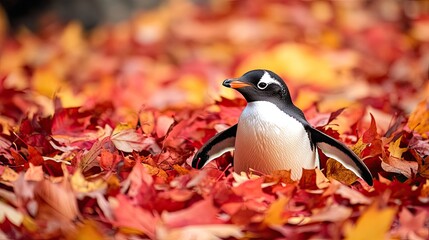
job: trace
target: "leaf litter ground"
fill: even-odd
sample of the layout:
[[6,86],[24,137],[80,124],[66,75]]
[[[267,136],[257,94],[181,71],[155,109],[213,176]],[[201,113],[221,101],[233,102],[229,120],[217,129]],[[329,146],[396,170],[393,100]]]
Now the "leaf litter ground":
[[[214,1],[203,7],[186,1],[171,1],[155,9],[139,14],[123,23],[102,26],[85,33],[79,23],[54,24],[36,34],[24,29],[10,35],[1,29],[0,80],[0,212],[1,238],[16,239],[131,239],[262,239],[286,238],[291,239],[364,239],[368,238],[425,239],[429,238],[429,124],[427,67],[429,57],[427,19],[421,11],[408,12],[402,9],[401,1],[386,1],[368,4],[317,1],[313,2],[292,1],[285,3],[265,0],[263,6],[250,1]],[[226,154],[202,170],[190,169],[189,162],[196,150],[215,133],[235,123],[246,102],[220,86],[223,79],[240,75],[253,68],[269,68],[285,77],[296,104],[303,109],[311,124],[348,145],[364,160],[376,179],[373,187],[368,186],[333,160],[322,157],[322,170],[305,170],[301,181],[293,182],[288,171],[280,170],[268,175],[251,172],[238,174],[231,171],[232,154]],[[385,12],[385,8],[399,10]],[[2,17],[2,27],[7,25]]]

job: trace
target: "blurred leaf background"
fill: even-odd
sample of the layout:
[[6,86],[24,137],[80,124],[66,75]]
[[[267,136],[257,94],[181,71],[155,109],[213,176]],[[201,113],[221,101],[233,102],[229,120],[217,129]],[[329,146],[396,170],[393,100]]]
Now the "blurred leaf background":
[[419,100],[428,96],[427,74],[429,30],[427,16],[429,6],[428,1],[365,1],[361,0],[345,1],[233,1],[229,0],[211,1],[33,1],[22,1],[2,0],[0,73],[3,79],[3,85],[21,89],[33,89],[43,105],[45,97],[59,96],[65,106],[76,106],[111,100],[115,106],[136,111],[144,105],[158,108],[192,106],[200,107],[219,99],[219,95],[231,98],[235,96],[233,92],[219,87],[222,80],[228,77],[236,77],[253,68],[268,68],[278,73],[286,79],[299,106],[305,109],[317,102],[322,112],[351,105],[354,100],[366,98],[381,98],[387,88],[393,91],[391,96],[383,96],[393,103],[410,112]]

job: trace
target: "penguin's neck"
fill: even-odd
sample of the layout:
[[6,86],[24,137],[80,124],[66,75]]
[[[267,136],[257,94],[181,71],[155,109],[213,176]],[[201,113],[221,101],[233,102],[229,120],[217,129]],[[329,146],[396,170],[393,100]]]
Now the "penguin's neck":
[[294,118],[281,109],[279,105],[266,101],[252,101],[254,102],[249,102],[243,111],[240,117],[240,121],[250,121],[255,124],[254,127],[257,128],[258,126],[269,125],[277,126],[292,125],[287,123],[287,122],[291,121],[293,126],[298,120]]

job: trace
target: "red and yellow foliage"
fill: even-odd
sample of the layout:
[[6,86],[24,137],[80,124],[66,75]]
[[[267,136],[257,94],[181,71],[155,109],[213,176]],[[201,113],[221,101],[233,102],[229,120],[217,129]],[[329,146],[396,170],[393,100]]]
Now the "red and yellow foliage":
[[[406,10],[403,1],[376,1],[366,4],[361,1],[227,1],[209,1],[203,6],[187,1],[170,1],[150,11],[142,12],[121,23],[99,26],[86,33],[76,21],[63,26],[55,23],[37,34],[24,29],[8,34],[4,14],[0,10],[0,238],[19,239],[128,239],[132,237],[158,239],[282,238],[297,239],[362,239],[369,238],[429,239],[429,110],[429,90],[428,71],[429,41],[428,16],[422,10],[427,4],[414,1],[405,3],[415,6]],[[365,162],[376,179],[373,187],[368,186],[331,160],[322,158],[322,170],[305,170],[300,182],[292,182],[288,171],[279,171],[269,175],[231,173],[229,166],[231,155],[227,154],[202,170],[191,169],[188,164],[195,151],[215,133],[236,122],[246,102],[232,91],[221,87],[221,81],[255,68],[266,68],[275,71],[286,80],[296,104],[303,109],[311,124],[350,146]]]

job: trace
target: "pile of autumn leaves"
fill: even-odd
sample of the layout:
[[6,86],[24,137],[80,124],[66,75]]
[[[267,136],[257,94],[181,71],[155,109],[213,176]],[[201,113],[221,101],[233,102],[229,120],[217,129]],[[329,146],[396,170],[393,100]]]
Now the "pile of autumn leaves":
[[[295,239],[311,238],[360,239],[370,236],[377,240],[386,237],[425,239],[429,236],[428,228],[429,164],[427,159],[429,118],[428,105],[422,101],[408,118],[398,118],[383,135],[378,134],[375,119],[353,146],[354,151],[363,158],[377,179],[373,187],[367,186],[329,160],[325,161],[325,174],[318,170],[305,170],[300,182],[292,182],[287,171],[279,171],[265,177],[254,173],[244,174],[232,173],[228,168],[229,154],[204,170],[193,170],[185,163],[206,138],[215,134],[213,127],[225,124],[222,114],[243,108],[241,100],[236,105],[225,99],[213,105],[224,109],[209,111],[210,107],[198,110],[164,111],[151,110],[140,113],[138,124],[133,126],[110,123],[109,106],[98,106],[99,112],[80,108],[64,108],[57,102],[55,113],[52,117],[26,119],[13,131],[0,137],[2,161],[7,161],[0,168],[1,226],[3,238],[55,238],[59,237],[104,239],[111,237],[126,239],[134,236],[164,239],[266,238],[285,237]],[[343,110],[325,116],[325,126],[318,126],[326,132],[336,133],[328,126]],[[341,182],[355,183],[349,187]]]
[[[427,101],[418,101],[426,94],[424,79],[417,77],[426,67],[424,42],[428,40],[421,28],[426,24],[410,20],[408,25],[414,30],[406,34],[396,28],[403,19],[386,23],[378,20],[376,10],[361,9],[356,11],[340,6],[342,2],[298,1],[283,5],[267,1],[256,7],[249,1],[225,1],[236,6],[229,9],[215,8],[210,12],[180,1],[170,1],[171,6],[155,10],[124,24],[100,27],[87,38],[79,24],[71,23],[67,27],[45,32],[43,37],[25,31],[5,41],[0,58],[0,239],[110,239],[152,238],[157,239],[277,238],[302,239],[381,239],[385,238],[414,239],[429,239],[429,109]],[[333,160],[322,158],[322,170],[305,170],[300,182],[291,181],[288,170],[261,176],[256,173],[238,174],[230,170],[231,154],[226,154],[202,170],[190,169],[189,162],[196,150],[217,132],[235,123],[245,104],[244,100],[218,89],[221,80],[262,65],[286,77],[296,104],[304,109],[309,122],[314,126],[347,144],[363,159],[376,179],[373,187],[368,186]],[[336,98],[330,102],[317,91],[354,84],[345,94],[347,100]],[[265,12],[287,10],[285,21]],[[347,18],[335,17],[336,10],[343,13]],[[330,21],[338,22],[338,27],[333,27]],[[236,29],[244,30],[239,37]],[[240,9],[242,16],[232,11]],[[322,14],[329,9],[331,16]],[[213,104],[213,91],[217,97]],[[313,49],[308,42],[318,46]],[[320,32],[308,31],[320,28]]]

